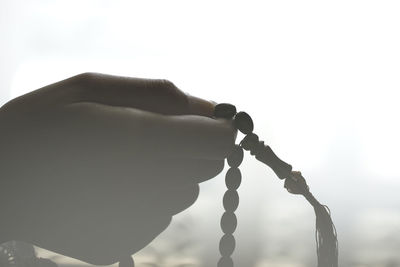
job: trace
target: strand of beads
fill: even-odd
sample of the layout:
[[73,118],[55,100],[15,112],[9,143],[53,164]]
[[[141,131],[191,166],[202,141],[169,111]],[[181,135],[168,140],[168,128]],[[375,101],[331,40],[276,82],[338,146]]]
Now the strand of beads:
[[237,225],[237,219],[235,213],[239,203],[239,196],[237,190],[239,188],[241,181],[241,173],[238,167],[241,163],[243,159],[243,149],[239,146],[235,145],[233,151],[227,159],[228,163],[230,167],[227,171],[225,181],[227,189],[224,195],[223,200],[223,206],[225,210],[224,214],[222,215],[220,224],[222,230],[224,234],[220,240],[219,249],[221,257],[218,263],[218,267],[233,267],[233,262],[231,256],[235,248],[236,243],[233,234],[236,229]]
[[[221,218],[221,228],[224,234],[220,240],[219,249],[221,256],[217,266],[220,267],[233,267],[233,261],[231,257],[234,251],[236,243],[233,234],[237,226],[237,219],[235,213],[239,203],[239,196],[237,190],[240,186],[242,177],[239,167],[243,160],[244,152],[240,145],[235,145],[235,146],[230,154],[227,158],[229,168],[226,174],[225,181],[227,188],[223,198],[223,204],[225,211]],[[253,131],[253,123],[250,117],[247,113],[243,112],[236,113],[236,107],[230,104],[223,103],[215,106],[214,115],[217,118],[234,119],[233,123],[235,127],[243,133],[248,134]]]

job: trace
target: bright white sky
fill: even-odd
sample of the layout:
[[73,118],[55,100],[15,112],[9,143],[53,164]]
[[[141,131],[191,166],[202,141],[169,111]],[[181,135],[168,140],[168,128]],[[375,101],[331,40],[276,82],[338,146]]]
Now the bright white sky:
[[[337,226],[342,236],[370,216],[384,210],[385,218],[398,218],[400,202],[396,193],[400,186],[398,159],[400,128],[398,121],[400,78],[400,2],[396,1],[204,1],[47,1],[3,0],[0,4],[0,104],[22,94],[81,72],[93,71],[120,75],[169,79],[185,92],[218,102],[230,102],[251,114],[255,121],[255,130],[279,155],[305,174],[316,194],[330,206],[338,221]],[[244,175],[269,178],[250,179],[248,187],[243,187],[242,200],[264,193],[257,188],[264,186],[271,190],[265,201],[278,201],[284,193],[279,181],[258,164],[247,159],[243,168]],[[207,197],[221,199],[223,190],[222,183],[211,181],[203,186],[203,194],[193,209],[200,211],[207,201]],[[364,205],[366,210],[357,215],[346,212],[349,201],[358,209]],[[295,201],[286,197],[287,206],[296,207]],[[271,219],[271,211],[266,210],[267,217]],[[251,207],[254,202],[243,203]],[[372,205],[371,194],[375,197]],[[357,195],[354,204],[354,191]]]

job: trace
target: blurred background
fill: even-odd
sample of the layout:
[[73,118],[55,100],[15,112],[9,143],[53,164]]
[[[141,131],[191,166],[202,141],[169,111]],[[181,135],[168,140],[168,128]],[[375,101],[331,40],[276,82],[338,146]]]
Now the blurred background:
[[[254,119],[256,132],[283,159],[292,164],[295,170],[301,170],[317,199],[329,206],[338,232],[340,266],[400,266],[400,175],[398,169],[398,159],[400,127],[398,120],[400,79],[400,3],[396,1],[286,1],[163,1],[41,0],[36,1],[2,0],[0,4],[0,106],[15,97],[82,72],[96,72],[135,77],[169,79],[187,93],[218,102],[228,102],[249,113]],[[315,216],[311,206],[301,197],[288,194],[270,169],[246,155],[242,168],[243,181],[239,191],[241,201],[237,213],[239,224],[236,233],[237,246],[233,258],[237,266],[275,267],[295,267],[316,266],[314,230]],[[222,233],[219,226],[220,217],[223,212],[222,201],[226,168],[215,178],[202,184],[199,199],[194,205],[174,218],[169,228],[148,246],[134,256],[137,266],[215,266],[219,257],[218,244]],[[51,259],[60,266],[86,266],[82,262],[36,247],[37,256]]]

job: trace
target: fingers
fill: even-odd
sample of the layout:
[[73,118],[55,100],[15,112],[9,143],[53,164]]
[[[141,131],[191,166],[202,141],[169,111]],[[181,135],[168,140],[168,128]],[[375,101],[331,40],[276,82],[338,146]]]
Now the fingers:
[[93,103],[77,103],[66,106],[66,110],[71,118],[70,124],[64,121],[64,125],[70,125],[70,130],[78,129],[77,138],[87,138],[89,142],[97,143],[102,148],[109,148],[110,152],[119,153],[126,151],[130,151],[132,155],[140,153],[144,157],[165,157],[188,158],[217,159],[224,159],[233,149],[236,136],[236,131],[230,121],[224,120],[217,120],[201,116],[192,115],[172,116],[165,116],[150,112],[130,108],[116,107]]
[[[85,196],[92,195],[98,196],[98,199],[93,198],[94,204],[101,202],[108,203],[113,207],[117,206],[122,207],[127,203],[134,203],[128,205],[133,209],[132,205],[141,206],[142,202],[135,201],[136,198],[147,198],[148,193],[160,188],[167,190],[173,189],[177,187],[190,187],[196,184],[206,181],[215,177],[223,170],[224,164],[223,160],[179,159],[171,159],[167,158],[155,160],[132,157],[128,160],[116,156],[106,157],[86,159],[76,154],[72,161],[69,155],[66,155],[66,162],[69,164],[52,165],[52,169],[57,176],[52,183],[60,185],[58,192],[59,196],[68,199],[70,192],[75,192],[72,202],[79,206],[79,199],[77,195]],[[39,193],[42,188],[37,188],[34,192]],[[76,166],[73,170],[69,170],[69,166]],[[36,194],[41,201],[40,194]],[[45,194],[45,188],[42,193]],[[42,170],[39,174],[44,173]]]
[[191,158],[219,159],[223,159],[227,157],[233,148],[235,140],[236,131],[230,122],[225,120],[216,120],[204,117],[189,115],[170,117],[163,125],[159,125],[164,129],[163,134],[164,140],[158,139],[161,141],[155,143],[162,149],[161,152],[166,152],[175,155],[183,156]]
[[150,201],[149,207],[154,213],[158,214],[162,214],[170,216],[177,214],[183,211],[193,205],[197,199],[199,195],[199,185],[194,185],[183,187],[182,186],[173,188],[165,189],[160,189],[155,198]]
[[69,224],[65,224],[60,228],[54,229],[50,224],[50,229],[41,236],[38,237],[39,242],[34,242],[34,244],[45,248],[49,248],[64,255],[81,260],[94,265],[110,265],[119,261],[121,256],[132,255],[149,244],[162,232],[167,228],[171,221],[171,216],[160,216],[157,214],[145,214],[128,211],[125,215],[118,217],[103,216],[99,221],[89,217],[84,218],[80,217],[73,220],[69,220]]
[[173,83],[167,80],[159,79],[145,79],[115,76],[96,73],[85,73],[76,76],[73,78],[80,88],[79,98],[79,102],[94,102],[102,104],[115,106],[130,107],[168,115],[176,115],[191,114],[211,117],[213,113],[215,103],[193,96],[187,95],[176,87]]
[[[143,168],[143,175],[140,176],[147,180],[143,182],[149,184],[153,183],[152,187],[157,187],[169,189],[178,186],[191,186],[211,179],[218,175],[224,169],[224,161],[222,160],[185,159],[178,159],[164,158],[157,161],[156,165],[150,166],[153,168]],[[151,162],[147,164],[151,165]],[[157,184],[154,184],[156,180]],[[142,168],[143,164],[141,164]]]

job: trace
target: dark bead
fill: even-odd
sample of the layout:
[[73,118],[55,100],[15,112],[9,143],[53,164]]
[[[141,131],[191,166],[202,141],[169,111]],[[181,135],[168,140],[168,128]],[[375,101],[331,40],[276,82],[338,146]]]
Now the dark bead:
[[233,261],[230,257],[221,257],[219,261],[218,262],[217,267],[232,267],[234,266]]
[[233,118],[236,113],[236,108],[234,105],[226,103],[220,103],[222,104],[217,104],[214,109],[214,117],[219,118],[224,118],[229,119]]
[[262,148],[255,151],[256,159],[257,159],[272,168],[276,175],[281,179],[285,179],[291,176],[292,166],[289,164],[281,160],[272,150],[269,146],[265,146],[261,141],[262,146],[259,146]]
[[243,150],[239,145],[235,145],[231,153],[227,158],[228,165],[231,167],[237,167],[242,163],[244,154]]
[[257,155],[258,155],[263,152],[263,151],[265,148],[264,141],[260,141],[256,146],[250,148],[250,154],[254,156],[255,155],[257,159]]
[[131,256],[127,256],[125,257],[120,261],[118,266],[121,267],[134,267],[134,265],[135,265],[132,257]]
[[227,188],[233,190],[234,190],[238,189],[241,183],[241,180],[242,178],[240,170],[237,168],[229,168],[226,174],[225,179],[225,183]]
[[231,234],[236,230],[237,224],[237,219],[235,214],[231,212],[226,212],[222,215],[220,224],[222,231],[226,234]]
[[235,127],[244,134],[248,134],[252,132],[254,127],[253,122],[250,116],[245,112],[240,112],[235,115],[234,122]]
[[227,257],[231,255],[232,255],[233,252],[235,248],[235,239],[233,235],[229,234],[224,234],[226,235],[223,235],[220,241],[219,246],[220,254],[223,256]]
[[225,210],[229,212],[233,212],[237,209],[239,202],[239,196],[236,190],[227,190],[224,195],[223,200],[223,205]]
[[259,141],[258,135],[257,135],[253,133],[249,133],[251,134],[247,134],[240,143],[243,149],[247,150],[251,150],[255,148],[257,145]]

